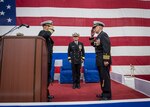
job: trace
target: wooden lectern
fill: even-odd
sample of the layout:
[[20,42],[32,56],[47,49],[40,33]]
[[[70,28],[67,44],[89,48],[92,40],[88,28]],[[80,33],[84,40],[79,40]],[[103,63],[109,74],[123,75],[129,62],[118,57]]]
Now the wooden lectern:
[[48,65],[47,60],[48,57],[46,44],[45,40],[41,37],[37,36],[32,37],[26,36],[19,37],[15,36],[6,36],[1,38],[0,39],[0,102],[46,102],[47,100],[47,69]]

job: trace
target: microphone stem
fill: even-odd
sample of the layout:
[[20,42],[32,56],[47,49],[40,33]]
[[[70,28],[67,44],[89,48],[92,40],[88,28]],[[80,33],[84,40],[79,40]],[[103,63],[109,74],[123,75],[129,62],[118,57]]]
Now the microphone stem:
[[14,26],[13,28],[1,36],[4,36],[10,33],[11,32],[15,31],[15,30],[20,28],[21,26],[16,27],[18,26]]

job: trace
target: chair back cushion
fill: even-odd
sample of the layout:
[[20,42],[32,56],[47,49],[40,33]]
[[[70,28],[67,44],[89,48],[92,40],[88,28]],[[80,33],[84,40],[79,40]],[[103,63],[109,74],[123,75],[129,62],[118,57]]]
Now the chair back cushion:
[[97,69],[96,61],[95,58],[86,58],[84,62],[84,68],[90,70]]
[[62,69],[65,70],[71,70],[72,69],[71,64],[68,60],[69,59],[63,59],[62,64]]

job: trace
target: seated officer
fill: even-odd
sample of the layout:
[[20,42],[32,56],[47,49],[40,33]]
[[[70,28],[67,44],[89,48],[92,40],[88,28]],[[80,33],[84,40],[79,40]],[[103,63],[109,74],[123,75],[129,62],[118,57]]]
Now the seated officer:
[[73,42],[69,43],[68,50],[68,59],[70,63],[71,61],[72,67],[72,72],[73,84],[72,88],[74,89],[76,88],[80,88],[80,73],[81,65],[84,59],[85,52],[84,51],[84,47],[83,43],[82,43],[78,41],[79,37],[79,34],[78,33],[74,33],[73,35],[72,33],[73,38]]

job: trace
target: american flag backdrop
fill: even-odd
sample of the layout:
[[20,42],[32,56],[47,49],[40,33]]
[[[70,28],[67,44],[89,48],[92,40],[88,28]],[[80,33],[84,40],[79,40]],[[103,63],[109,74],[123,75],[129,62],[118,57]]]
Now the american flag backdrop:
[[105,33],[106,31],[110,37],[112,46],[111,50],[113,63],[112,67],[112,71],[121,74],[130,74],[130,64],[135,65],[135,74],[150,74],[150,0],[0,0],[0,35],[2,35],[11,29],[14,25],[26,24],[30,25],[30,28],[23,27],[13,32],[8,34],[7,36],[15,35],[19,32],[24,34],[26,36],[37,36],[39,32],[42,28],[40,25],[41,22],[47,20],[54,20],[54,25],[55,31],[52,36],[55,43],[54,46],[54,53],[53,58],[57,60],[60,59],[67,58],[67,51],[68,45],[72,40],[72,33],[77,32],[80,34],[79,40],[84,43],[86,55],[86,58],[90,57],[94,57],[94,48],[90,44],[88,39],[90,36],[90,32],[92,25],[95,20],[104,22],[106,26],[104,29]]

